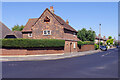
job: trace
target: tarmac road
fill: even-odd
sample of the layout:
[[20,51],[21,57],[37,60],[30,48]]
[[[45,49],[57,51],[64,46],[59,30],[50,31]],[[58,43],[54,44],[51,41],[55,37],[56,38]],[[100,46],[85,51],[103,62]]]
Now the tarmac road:
[[2,72],[3,78],[117,78],[118,76],[118,49],[114,48],[116,49],[111,49],[107,51],[99,52],[98,53],[89,55],[76,57],[63,59],[54,60],[38,61],[15,61],[3,62],[2,65]]

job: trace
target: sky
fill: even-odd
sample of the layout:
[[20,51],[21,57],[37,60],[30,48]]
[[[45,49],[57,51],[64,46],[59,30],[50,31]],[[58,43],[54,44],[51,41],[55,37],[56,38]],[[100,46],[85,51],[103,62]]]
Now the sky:
[[118,36],[118,3],[116,2],[3,2],[2,5],[2,21],[5,25],[11,29],[15,26],[13,25],[25,25],[27,22],[29,18],[36,18],[40,17],[40,16],[46,8],[50,8],[50,6],[53,6],[56,16],[57,15],[64,19],[66,21],[68,18],[69,22],[69,23],[74,29],[79,30],[83,28],[89,29],[91,28],[95,31],[98,36],[99,32],[99,24],[101,24],[101,35],[106,37],[111,36],[114,38],[118,39],[117,34]]

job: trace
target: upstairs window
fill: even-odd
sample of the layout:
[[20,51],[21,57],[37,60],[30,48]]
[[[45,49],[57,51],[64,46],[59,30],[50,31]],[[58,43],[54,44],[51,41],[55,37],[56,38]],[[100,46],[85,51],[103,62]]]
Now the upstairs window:
[[44,30],[43,33],[43,35],[51,35],[51,30]]
[[44,20],[44,22],[48,22],[46,23],[50,22],[50,19],[46,16]]

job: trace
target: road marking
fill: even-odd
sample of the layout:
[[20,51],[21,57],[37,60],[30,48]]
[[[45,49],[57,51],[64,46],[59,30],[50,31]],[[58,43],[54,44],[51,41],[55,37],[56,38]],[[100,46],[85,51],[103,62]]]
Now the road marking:
[[109,55],[109,54],[113,52],[109,52],[107,53],[102,55],[102,57],[105,56]]

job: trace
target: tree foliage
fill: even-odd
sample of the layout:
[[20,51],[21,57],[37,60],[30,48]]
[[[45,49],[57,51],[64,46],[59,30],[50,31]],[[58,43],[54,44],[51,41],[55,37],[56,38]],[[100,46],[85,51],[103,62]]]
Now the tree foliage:
[[22,31],[25,26],[23,25],[19,26],[18,24],[16,25],[12,28],[12,31]]
[[113,43],[114,39],[109,39],[106,41],[107,45],[111,46],[109,45],[113,45]]
[[112,36],[109,36],[108,39],[112,39]]
[[96,36],[95,31],[92,31],[91,27],[90,30],[87,30],[84,28],[80,30],[78,30],[77,36],[80,40],[85,41],[94,41],[95,39],[95,34]]

